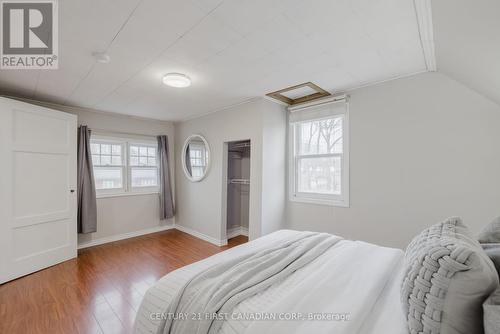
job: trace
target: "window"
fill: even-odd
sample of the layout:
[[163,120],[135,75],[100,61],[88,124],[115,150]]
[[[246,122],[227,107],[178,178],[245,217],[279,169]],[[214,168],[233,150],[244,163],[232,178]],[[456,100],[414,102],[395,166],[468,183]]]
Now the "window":
[[91,142],[91,150],[94,169],[94,175],[96,190],[103,190],[103,192],[108,192],[114,190],[124,190],[123,174],[123,144],[115,142],[97,140]]
[[157,148],[156,146],[136,145],[130,145],[130,166],[131,186],[139,188],[142,187],[158,187],[158,173],[156,153]]
[[129,194],[149,192],[158,192],[158,186],[157,145],[155,141],[142,141],[138,142],[133,140],[127,139],[97,136],[93,136],[91,140],[91,151],[94,170],[94,175],[96,190],[99,197],[105,197],[106,195]]
[[304,202],[342,206],[348,206],[348,147],[346,131],[347,127],[347,104],[340,103],[346,107],[339,107],[337,103],[333,104],[316,107],[311,107],[306,110],[298,110],[290,115],[290,142],[291,146],[290,179],[291,200]]

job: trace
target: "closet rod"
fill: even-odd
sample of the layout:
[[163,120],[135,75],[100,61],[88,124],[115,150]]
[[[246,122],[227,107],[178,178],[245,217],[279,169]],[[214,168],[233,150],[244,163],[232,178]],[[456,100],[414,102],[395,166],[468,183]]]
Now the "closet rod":
[[246,179],[230,179],[229,182],[231,184],[239,184],[250,185],[250,180]]
[[243,143],[239,144],[232,144],[231,147],[234,148],[242,148],[251,147],[251,144],[249,143]]

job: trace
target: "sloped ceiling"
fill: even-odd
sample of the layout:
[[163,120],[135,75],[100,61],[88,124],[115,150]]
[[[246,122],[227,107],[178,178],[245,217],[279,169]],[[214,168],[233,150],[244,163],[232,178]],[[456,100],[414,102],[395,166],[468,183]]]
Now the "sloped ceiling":
[[500,0],[433,0],[432,4],[436,60],[438,71],[447,75],[499,104],[500,104]]

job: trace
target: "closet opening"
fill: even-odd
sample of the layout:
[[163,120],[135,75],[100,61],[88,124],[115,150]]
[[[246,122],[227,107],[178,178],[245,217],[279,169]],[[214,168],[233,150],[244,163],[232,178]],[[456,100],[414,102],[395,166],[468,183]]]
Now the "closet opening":
[[226,237],[229,244],[233,238],[247,238],[249,229],[249,206],[250,182],[250,159],[251,143],[249,139],[242,141],[227,142],[227,192],[226,215]]

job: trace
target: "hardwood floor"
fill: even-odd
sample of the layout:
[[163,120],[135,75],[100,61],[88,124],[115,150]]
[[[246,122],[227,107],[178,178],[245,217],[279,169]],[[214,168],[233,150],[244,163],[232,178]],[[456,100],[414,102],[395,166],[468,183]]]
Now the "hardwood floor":
[[229,240],[228,246],[219,247],[177,230],[171,230],[79,250],[79,257],[4,284],[0,286],[0,333],[17,334],[46,333],[54,334],[59,333],[69,334],[78,333],[131,333],[136,312],[146,290],[160,278],[171,271],[247,241],[247,237],[239,236]]

